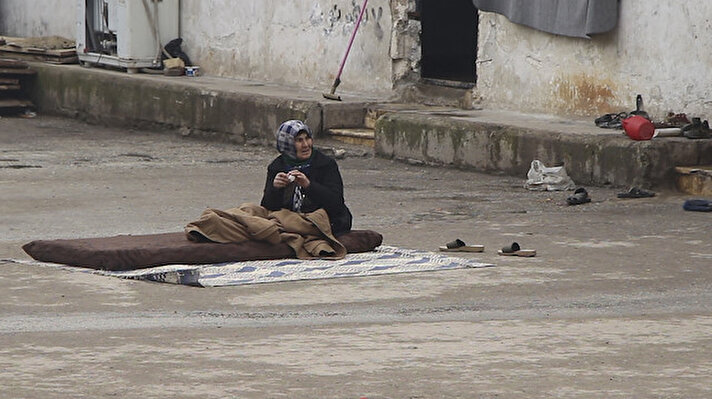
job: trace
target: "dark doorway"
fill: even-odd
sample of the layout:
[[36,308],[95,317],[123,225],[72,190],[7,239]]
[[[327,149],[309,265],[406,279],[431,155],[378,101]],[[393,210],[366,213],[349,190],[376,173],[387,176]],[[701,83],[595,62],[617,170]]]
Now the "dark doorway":
[[421,74],[422,78],[462,82],[476,82],[476,66],[478,23],[478,12],[471,0],[419,0],[416,4],[421,23],[421,43],[422,47]]

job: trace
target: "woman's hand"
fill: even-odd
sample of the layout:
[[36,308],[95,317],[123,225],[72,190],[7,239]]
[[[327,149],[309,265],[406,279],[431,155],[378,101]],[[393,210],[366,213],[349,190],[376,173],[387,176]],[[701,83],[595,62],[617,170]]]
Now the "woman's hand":
[[310,185],[310,181],[308,177],[303,173],[297,170],[293,170],[289,172],[288,172],[287,176],[288,180],[292,180],[298,185],[303,188],[308,188]]
[[291,182],[287,174],[288,173],[281,172],[277,173],[273,181],[273,186],[276,188],[283,188],[285,187]]
[[310,181],[306,175],[296,169],[287,173],[281,172],[277,173],[273,181],[273,186],[276,188],[283,188],[287,186],[292,182],[294,182],[302,188],[306,188],[310,186]]

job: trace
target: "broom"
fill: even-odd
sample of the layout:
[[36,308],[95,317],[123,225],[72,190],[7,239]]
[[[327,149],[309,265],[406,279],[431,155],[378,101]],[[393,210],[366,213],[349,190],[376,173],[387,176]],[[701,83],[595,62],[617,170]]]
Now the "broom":
[[341,101],[341,97],[335,94],[336,89],[341,82],[340,78],[347,58],[353,43],[355,36],[360,24],[365,10],[368,2],[368,0],[364,0],[363,4],[360,11],[357,21],[351,36],[345,53],[340,65],[338,72],[329,93],[323,93],[324,98],[339,101]]

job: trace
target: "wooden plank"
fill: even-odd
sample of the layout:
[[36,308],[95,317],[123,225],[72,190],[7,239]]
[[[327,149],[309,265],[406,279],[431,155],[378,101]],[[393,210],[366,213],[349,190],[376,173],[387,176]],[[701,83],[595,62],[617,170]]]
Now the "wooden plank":
[[8,78],[4,78],[0,77],[0,84],[7,85],[15,85],[20,83],[20,80],[18,79]]
[[75,57],[68,57],[52,58],[45,60],[45,62],[55,64],[78,64],[79,60],[78,56],[73,56]]
[[15,68],[0,68],[0,75],[33,75],[37,73],[35,70],[27,68],[23,69]]
[[26,62],[15,59],[1,58],[0,59],[0,67],[15,68],[26,68],[29,66]]
[[350,137],[370,139],[374,139],[375,134],[373,129],[363,128],[332,128],[328,129],[328,133],[334,136],[346,136]]
[[712,165],[699,165],[701,166],[683,167],[676,167],[675,169],[677,173],[676,182],[676,186],[681,192],[692,195],[707,196],[712,195]]
[[32,102],[28,100],[12,99],[0,99],[0,108],[10,108],[27,107],[34,106]]
[[0,84],[0,91],[4,91],[19,90],[21,89],[21,86],[19,84],[13,85],[6,85]]
[[347,143],[374,147],[375,143],[374,134],[374,130],[365,128],[332,128],[327,130],[329,137],[336,140]]
[[10,45],[0,46],[0,51],[3,51],[11,53],[40,53],[44,54],[58,57],[71,56],[76,56],[76,49],[73,48],[69,49],[60,49],[52,50],[33,48],[23,47],[15,45],[9,44]]
[[16,53],[7,53],[0,50],[0,55],[11,56],[14,58],[19,59],[30,61],[42,61],[50,63],[61,64],[74,64],[78,63],[78,57],[75,52],[72,56],[65,56],[59,57],[49,54],[38,54]]
[[43,60],[47,63],[56,64],[77,64],[79,63],[79,59],[77,55],[70,57],[50,57]]

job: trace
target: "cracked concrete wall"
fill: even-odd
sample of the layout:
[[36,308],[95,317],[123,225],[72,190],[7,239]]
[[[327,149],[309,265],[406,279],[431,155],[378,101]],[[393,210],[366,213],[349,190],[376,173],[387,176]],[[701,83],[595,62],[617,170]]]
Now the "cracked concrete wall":
[[[358,17],[362,0],[320,0],[309,2],[289,2],[274,0],[181,0],[181,35],[184,40],[183,49],[195,64],[201,65],[201,73],[217,76],[273,82],[294,86],[328,90],[334,81]],[[374,94],[386,97],[391,93],[394,82],[409,73],[412,68],[412,54],[417,47],[413,40],[406,40],[393,32],[411,31],[415,28],[407,21],[407,10],[414,7],[411,0],[370,0],[343,71],[339,91]],[[56,0],[3,0],[0,4],[0,34],[19,36],[37,36],[60,35],[75,40],[77,27],[76,16],[78,1]]]
[[[219,0],[207,2],[200,0],[183,0],[182,29],[186,51],[207,73],[218,76],[244,78],[328,90],[333,82],[357,21],[362,0],[320,0],[308,2],[288,2],[277,0]],[[389,0],[371,0],[368,5],[342,74],[339,90],[368,93],[388,93],[392,87],[392,70],[390,54],[391,34],[393,26],[391,6]]]
[[391,36],[390,55],[392,62],[392,76],[394,88],[401,83],[408,83],[413,81],[419,79],[421,52],[421,44],[420,40],[421,26],[420,21],[409,18],[409,13],[415,11],[415,0],[391,0],[392,17],[393,27]]
[[[705,118],[712,101],[712,82],[707,71],[712,63],[712,54],[705,50],[712,47],[712,3],[704,0],[690,0],[676,4],[663,0],[627,0],[621,2],[618,26],[611,32],[595,36],[590,40],[552,35],[509,22],[504,16],[482,12],[480,18],[477,68],[478,80],[472,96],[482,107],[526,112],[590,117],[609,112],[634,110],[636,93],[643,95],[647,112],[661,119],[669,110]],[[209,75],[271,82],[293,86],[328,90],[333,82],[358,15],[361,0],[317,0],[310,2],[288,2],[273,0],[182,0],[181,29],[186,53]],[[342,75],[341,93],[361,93],[385,99],[395,97],[400,83],[409,84],[419,80],[420,42],[420,22],[408,19],[408,12],[414,9],[415,0],[371,0]],[[0,34],[22,36],[59,35],[75,39],[77,2],[64,0],[1,0],[0,5]]]
[[74,1],[60,0],[1,0],[0,5],[0,35],[4,36],[19,37],[44,36],[55,35],[74,40],[76,36],[76,5]]
[[480,13],[477,93],[484,107],[552,114],[590,116],[635,109],[635,95],[643,95],[646,109],[652,116],[662,118],[669,111],[712,117],[708,109],[712,101],[712,76],[707,72],[712,64],[712,54],[704,50],[712,47],[712,3],[704,0],[691,0],[683,2],[671,2],[663,0],[627,0],[620,3],[618,27],[612,32],[593,36],[591,40],[556,36],[509,22],[504,16],[491,13]]

